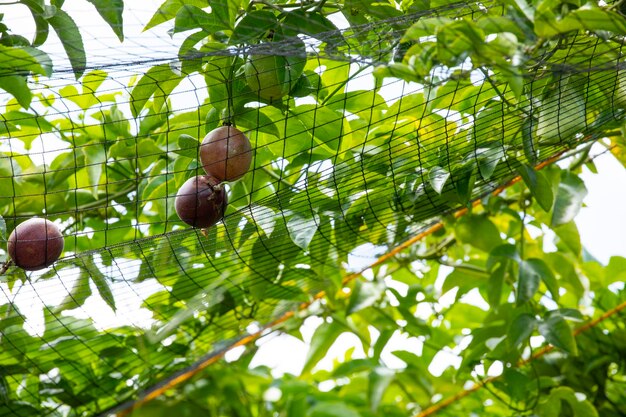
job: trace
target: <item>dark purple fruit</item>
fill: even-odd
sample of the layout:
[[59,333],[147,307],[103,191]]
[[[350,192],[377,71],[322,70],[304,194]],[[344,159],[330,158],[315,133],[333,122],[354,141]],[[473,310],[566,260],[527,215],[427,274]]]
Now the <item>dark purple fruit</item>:
[[252,159],[252,153],[249,139],[239,130],[232,126],[221,126],[208,133],[203,140],[200,149],[200,157],[201,163],[206,173],[222,181],[233,181],[245,175],[249,169]]
[[217,178],[209,175],[201,175],[189,179],[179,188],[175,201],[175,209],[180,219],[184,222],[194,227],[203,228],[209,227],[217,223],[223,216],[227,206],[227,195],[223,186]]
[[42,269],[51,265],[60,257],[64,247],[64,240],[62,235],[57,226],[52,222],[42,218],[31,218],[18,225],[13,231],[9,237],[7,247],[9,255],[17,266],[25,270],[32,271]]

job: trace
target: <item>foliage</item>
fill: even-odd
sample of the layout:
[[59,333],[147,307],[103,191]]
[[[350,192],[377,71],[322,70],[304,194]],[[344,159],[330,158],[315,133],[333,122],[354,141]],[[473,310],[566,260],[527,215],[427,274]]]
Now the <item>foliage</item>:
[[[12,96],[3,104],[0,135],[22,147],[3,148],[0,163],[0,212],[6,221],[2,235],[24,217],[45,214],[65,227],[67,259],[39,276],[12,269],[5,275],[7,303],[0,307],[0,415],[95,415],[227,345],[250,328],[295,311],[279,331],[304,340],[304,316],[324,318],[313,334],[301,374],[276,377],[269,368],[249,366],[259,347],[249,343],[239,359],[210,366],[191,382],[134,411],[132,416],[190,415],[352,417],[412,415],[494,373],[498,375],[482,389],[442,410],[439,415],[617,416],[625,414],[626,331],[620,318],[610,319],[583,333],[572,329],[624,303],[624,258],[614,257],[606,266],[587,255],[574,221],[588,191],[579,176],[583,167],[595,169],[588,156],[591,141],[598,141],[626,165],[624,84],[619,62],[626,25],[620,6],[557,0],[480,2],[465,5],[436,0],[379,1],[165,0],[144,28],[148,31],[165,24],[180,38],[179,62],[150,65],[125,88],[105,88],[112,77],[106,70],[89,68],[79,28],[60,1],[23,0],[39,29],[33,42],[11,33],[8,19],[0,21],[0,87]],[[198,140],[223,122],[247,131],[255,150],[252,173],[228,185],[230,206],[223,223],[203,233],[183,229],[172,207],[177,188],[197,172]],[[135,274],[124,282],[128,294],[150,281],[159,288],[141,300],[153,319],[148,325],[102,328],[78,314],[89,300],[99,297],[115,312],[123,301],[116,295],[113,268]],[[65,297],[43,308],[44,332],[33,335],[17,306],[9,302],[23,286],[61,277]],[[278,54],[287,67],[289,95],[267,99],[245,80],[249,56]],[[355,280],[344,281],[352,269],[351,256],[369,250],[384,254],[424,228],[434,216],[441,216],[444,227]],[[53,62],[43,50],[50,26],[57,33],[79,82],[58,88],[31,89],[41,79],[54,76]],[[202,79],[207,98],[190,109],[172,111],[172,97],[186,79]],[[347,333],[357,337],[364,356],[348,349],[329,371],[317,366],[337,339]],[[89,1],[122,41],[122,0],[113,2]],[[63,150],[40,164],[34,159],[33,142],[41,137],[61,141]],[[398,99],[385,98],[383,85],[389,81],[422,86]],[[568,162],[534,170],[539,162],[567,151]],[[374,88],[348,88],[370,70]],[[518,174],[522,179],[495,196],[488,192]],[[528,361],[542,344],[551,344],[556,350]],[[451,215],[460,206],[469,210],[463,217]],[[337,30],[340,13],[348,29]],[[396,348],[403,337],[412,348]],[[405,366],[390,366],[390,358]]]

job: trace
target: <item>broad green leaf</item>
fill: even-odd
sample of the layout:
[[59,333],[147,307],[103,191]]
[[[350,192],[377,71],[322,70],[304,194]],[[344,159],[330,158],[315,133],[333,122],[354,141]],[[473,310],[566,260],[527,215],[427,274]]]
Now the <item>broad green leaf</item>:
[[534,316],[527,314],[520,314],[512,321],[508,333],[508,339],[510,347],[517,348],[530,337],[537,326],[537,321]]
[[102,70],[93,70],[86,74],[85,74],[81,82],[83,89],[83,94],[91,93],[95,93],[102,84],[107,78],[108,74]]
[[444,169],[438,166],[435,166],[429,170],[429,180],[432,188],[439,194],[441,194],[444,187],[446,183],[450,176],[450,173]]
[[[308,12],[303,9],[297,9],[286,14],[286,16],[282,23],[282,28],[286,35],[291,36],[295,36],[299,34],[303,34],[315,37],[315,35],[320,33],[337,31],[337,28],[333,22],[318,12]],[[327,42],[331,42],[328,37],[322,37],[321,39]]]
[[306,251],[318,228],[319,222],[319,216],[315,213],[313,216],[307,218],[297,215],[292,216],[287,223],[287,228],[292,241],[299,247]]
[[237,5],[234,1],[228,0],[207,0],[210,6],[213,14],[223,29],[233,29],[233,24],[237,15]]
[[263,38],[269,30],[274,28],[278,25],[278,21],[273,13],[265,10],[256,10],[249,13],[245,14],[243,18],[239,21],[235,27],[230,39],[230,44],[245,44],[252,43]]
[[558,188],[551,219],[551,226],[555,227],[572,221],[581,209],[583,201],[588,192],[584,183],[578,176],[568,171],[563,171],[561,177],[561,181]]
[[87,0],[94,5],[102,18],[106,21],[117,36],[121,43],[124,39],[123,28],[123,20],[124,0]]
[[161,5],[144,28],[144,31],[175,18],[178,11],[185,5],[192,5],[201,8],[209,6],[207,0],[166,0]]
[[71,288],[68,289],[68,293],[56,308],[56,311],[60,312],[64,310],[69,310],[84,306],[85,301],[92,293],[90,285],[90,274],[85,269],[81,269],[81,271]]
[[342,140],[348,140],[344,137],[343,133],[347,126],[347,123],[342,115],[324,107],[320,107],[313,105],[305,104],[296,107],[291,110],[291,114],[300,122],[306,132],[313,135],[317,146],[315,152],[325,156],[334,156],[339,148]]
[[519,306],[531,300],[537,291],[542,277],[540,268],[537,267],[536,259],[534,260],[524,260],[520,262],[519,267],[518,283],[517,288],[516,304]]
[[533,196],[542,208],[547,212],[552,208],[554,197],[552,187],[549,180],[544,173],[524,164],[518,166],[518,171]]
[[435,17],[431,18],[421,18],[408,29],[405,33],[402,39],[403,42],[410,41],[417,41],[421,38],[425,36],[434,35],[439,28],[443,27],[452,21],[451,19],[443,17]]
[[380,404],[384,394],[391,383],[394,379],[396,374],[392,369],[381,367],[377,367],[370,371],[369,374],[368,396],[370,403],[370,409],[373,413],[377,413]]
[[199,155],[199,147],[200,143],[197,139],[189,135],[185,134],[181,134],[178,139],[178,143],[179,149],[174,152],[192,159],[197,159]]
[[87,62],[81,34],[78,27],[74,21],[67,13],[62,10],[57,10],[56,14],[48,19],[48,21],[57,34],[64,48],[69,60],[76,78],[80,78],[85,70]]
[[504,151],[500,146],[495,148],[483,148],[476,151],[475,154],[478,164],[478,169],[480,176],[483,181],[486,181],[490,179],[494,173],[497,166],[500,161],[504,156]]
[[32,94],[30,89],[28,86],[26,77],[19,75],[7,75],[3,76],[0,76],[0,88],[6,91],[15,97],[20,105],[25,109],[29,108],[32,98]]
[[528,263],[532,264],[534,270],[540,275],[542,280],[550,292],[552,296],[553,300],[558,302],[559,298],[559,286],[556,280],[556,278],[553,272],[547,264],[542,259],[536,258],[526,260]]
[[571,222],[564,223],[558,226],[552,228],[560,240],[575,256],[580,256],[582,252],[582,247],[581,240],[577,225],[574,221],[569,221]]
[[0,240],[5,241],[6,241],[6,222],[2,216],[0,216]]
[[176,15],[173,33],[178,33],[195,29],[201,29],[208,34],[212,34],[222,29],[224,29],[214,14],[209,14],[196,6],[190,5],[186,5],[179,9]]
[[319,402],[310,408],[308,414],[307,412],[306,417],[361,417],[361,414],[356,410],[344,402],[334,401],[336,402]]
[[547,342],[575,356],[578,352],[577,344],[570,327],[563,317],[560,315],[553,315],[544,321],[539,323],[538,328],[539,333],[544,337]]
[[88,175],[90,189],[96,199],[98,198],[98,188],[103,170],[103,165],[106,160],[106,153],[104,144],[95,143],[87,145],[82,148],[82,151],[85,157],[85,164]]
[[19,74],[25,75],[29,72],[49,76],[52,74],[52,62],[49,56],[44,52],[38,49],[30,47],[8,47],[0,44],[0,75],[5,76],[11,76]]
[[154,106],[156,110],[160,110],[162,106],[171,92],[181,81],[182,77],[173,72],[168,64],[161,64],[150,68],[138,82],[133,89],[131,93],[131,111],[136,118],[150,98],[154,96]]
[[316,329],[312,337],[311,343],[309,347],[303,368],[302,374],[308,374],[315,366],[319,361],[325,357],[329,349],[338,337],[345,329],[342,324],[334,320],[331,322],[324,322]]
[[611,256],[607,265],[604,272],[605,278],[602,284],[607,286],[617,282],[626,282],[626,258],[621,256]]
[[49,24],[46,18],[49,14],[45,11],[53,6],[49,6],[43,5],[44,6],[35,7],[29,6],[30,11],[33,17],[35,24],[35,36],[32,42],[32,47],[38,47],[45,43],[48,37],[49,33]]
[[504,263],[492,271],[491,275],[489,279],[487,293],[487,300],[489,304],[493,307],[497,307],[500,303],[502,298],[502,292],[507,272],[507,265],[508,264]]
[[368,307],[374,304],[382,295],[384,293],[385,287],[379,283],[358,280],[356,283],[349,300],[346,310],[346,316]]
[[[585,399],[581,400],[577,397],[576,393],[571,387],[565,386],[559,386],[551,390],[549,396],[538,404],[537,410],[539,417],[560,417],[565,413],[574,417],[598,417],[599,415],[592,403]],[[567,409],[562,413],[564,402],[568,405]]]
[[463,216],[456,222],[454,232],[457,238],[460,242],[469,244],[485,252],[489,252],[495,247],[502,243],[499,230],[489,218],[483,215],[476,215],[472,214]]
[[564,18],[557,20],[552,13],[544,13],[536,15],[535,28],[535,33],[541,37],[552,37],[557,35],[579,30],[600,31],[608,31],[618,35],[626,35],[626,22],[623,16],[613,11],[598,7],[592,3],[587,3],[566,15]]

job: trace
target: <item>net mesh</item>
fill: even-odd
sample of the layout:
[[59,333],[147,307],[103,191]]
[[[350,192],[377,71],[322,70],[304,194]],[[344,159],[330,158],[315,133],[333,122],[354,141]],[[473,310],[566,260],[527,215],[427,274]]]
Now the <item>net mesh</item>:
[[[98,415],[130,399],[181,369],[228,346],[305,303],[330,286],[340,287],[349,259],[380,254],[426,229],[434,220],[489,193],[518,174],[521,166],[532,166],[604,135],[622,120],[624,111],[615,103],[621,69],[621,46],[599,37],[567,37],[563,47],[532,55],[525,73],[492,73],[445,65],[438,67],[431,86],[399,80],[399,67],[387,66],[383,83],[378,65],[401,59],[405,46],[399,40],[414,22],[429,18],[471,19],[478,14],[496,14],[503,6],[490,2],[479,4],[460,3],[346,29],[318,28],[308,34],[286,24],[286,32],[300,33],[261,44],[222,49],[209,44],[196,48],[204,33],[181,40],[162,31],[139,33],[146,20],[141,8],[124,12],[144,21],[129,27],[123,44],[110,32],[83,32],[90,60],[80,81],[59,45],[51,44],[55,70],[50,76],[27,79],[34,98],[26,110],[10,94],[0,90],[0,102],[4,104],[0,122],[0,211],[9,229],[33,215],[56,221],[65,236],[65,256],[51,267],[31,274],[10,266],[2,283],[2,345],[2,374],[12,392],[19,384],[26,393],[35,385],[21,383],[25,375],[35,375],[49,391],[50,407],[37,413],[51,416],[61,407],[72,407],[78,415]],[[249,137],[253,148],[253,166],[243,179],[228,184],[229,208],[222,222],[206,230],[192,229],[180,222],[174,209],[174,195],[185,180],[200,173],[198,139],[224,122],[233,123]],[[304,67],[289,103],[268,100],[240,87],[246,76],[238,70],[249,56],[284,57],[290,67]],[[272,90],[273,70],[255,68],[262,89]],[[580,108],[608,104],[593,120],[580,120]],[[19,415],[23,412],[9,402],[0,409],[1,415]],[[63,397],[55,397],[54,387],[63,386]],[[85,9],[74,16],[77,21],[91,12]],[[552,123],[542,120],[541,113],[550,115]],[[580,85],[588,91],[581,97]]]

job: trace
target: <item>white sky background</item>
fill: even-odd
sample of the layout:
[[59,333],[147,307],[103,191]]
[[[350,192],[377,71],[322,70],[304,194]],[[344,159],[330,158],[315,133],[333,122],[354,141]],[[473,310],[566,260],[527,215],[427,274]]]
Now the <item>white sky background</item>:
[[[165,24],[142,34],[142,28],[163,1],[150,0],[126,1],[132,5],[132,10],[126,9],[124,16],[125,43],[121,43],[96,12],[93,6],[84,0],[67,0],[64,7],[75,20],[83,33],[89,65],[106,64],[175,56],[183,34],[172,39],[166,34],[172,23]],[[598,176],[585,170],[583,177],[589,191],[584,207],[576,220],[584,245],[591,254],[605,264],[612,255],[626,256],[626,217],[623,212],[626,205],[626,170],[609,154],[604,154],[596,160]],[[307,344],[287,335],[269,335],[258,342],[263,346],[251,365],[267,365],[273,368],[277,375],[286,372],[299,373],[306,355]],[[99,297],[93,296],[84,308],[85,316],[95,317],[103,328],[121,324],[119,320],[147,319],[146,315],[131,303],[119,306],[124,315],[114,314]],[[19,33],[31,39],[34,25],[25,5],[0,5],[0,13],[5,13],[5,19],[12,29],[19,28]],[[364,353],[356,336],[344,334],[331,349],[326,359],[319,364],[321,368],[330,369],[334,358],[343,355],[347,347],[355,347],[354,357],[363,357]],[[417,339],[404,337],[396,334],[381,358],[390,366],[402,366],[402,362],[391,355],[390,350],[401,349],[420,351],[421,344]],[[68,66],[65,54],[52,30],[49,40],[42,48],[51,55],[57,68]],[[36,292],[25,290],[19,300],[23,311],[36,294],[49,294],[56,283],[52,280],[40,284]],[[303,330],[305,342],[309,342],[315,328],[321,323],[321,318],[313,317],[307,320]],[[368,265],[376,259],[365,254],[350,258],[355,269]],[[438,374],[447,365],[458,362],[458,357],[452,352],[442,359],[442,369],[431,369]],[[123,285],[113,289],[117,300],[124,301],[128,288]],[[387,90],[387,97],[398,97],[397,89]],[[227,359],[234,359],[242,350],[238,349],[227,355]],[[185,95],[176,95],[173,100],[185,101]],[[183,85],[179,89],[193,89],[193,85]],[[7,292],[6,286],[2,285],[2,291]],[[596,147],[598,154],[603,149]],[[192,102],[197,103],[195,95]]]

